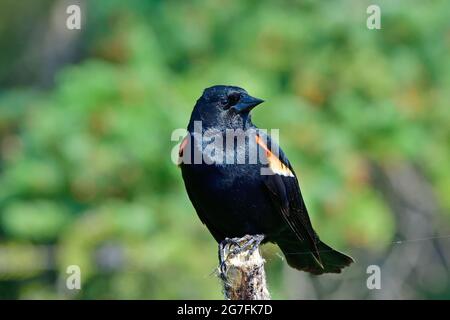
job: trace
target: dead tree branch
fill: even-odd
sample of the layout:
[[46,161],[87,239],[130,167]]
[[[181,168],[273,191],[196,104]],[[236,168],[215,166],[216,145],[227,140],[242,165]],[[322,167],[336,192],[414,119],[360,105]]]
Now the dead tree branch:
[[270,300],[270,295],[267,287],[264,266],[265,261],[262,257],[259,250],[259,246],[264,237],[263,235],[255,235],[253,236],[247,235],[242,238],[225,239],[219,246],[219,274],[222,281],[225,299],[230,300]]

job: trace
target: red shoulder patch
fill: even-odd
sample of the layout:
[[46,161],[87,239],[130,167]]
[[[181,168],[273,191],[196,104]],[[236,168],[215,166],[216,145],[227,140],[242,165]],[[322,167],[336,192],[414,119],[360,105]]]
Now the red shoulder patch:
[[182,165],[181,164],[183,161],[182,157],[183,159],[184,150],[187,145],[189,141],[189,133],[182,141],[180,145],[180,147],[178,153],[179,156],[178,161],[178,165]]
[[290,169],[270,150],[264,140],[259,137],[259,135],[256,135],[255,138],[258,145],[265,150],[266,157],[268,161],[269,168],[271,169],[273,173],[285,176],[294,177],[294,175]]

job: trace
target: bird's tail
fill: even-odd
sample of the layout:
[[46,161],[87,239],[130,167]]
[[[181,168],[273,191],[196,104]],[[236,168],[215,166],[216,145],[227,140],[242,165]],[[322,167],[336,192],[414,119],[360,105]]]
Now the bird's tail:
[[294,268],[300,270],[312,273],[317,275],[325,273],[340,273],[343,268],[350,265],[354,260],[350,257],[340,252],[333,249],[318,239],[317,247],[319,254],[320,260],[313,255],[305,242],[302,242],[296,239],[290,240],[281,240],[276,242],[284,254],[289,265]]

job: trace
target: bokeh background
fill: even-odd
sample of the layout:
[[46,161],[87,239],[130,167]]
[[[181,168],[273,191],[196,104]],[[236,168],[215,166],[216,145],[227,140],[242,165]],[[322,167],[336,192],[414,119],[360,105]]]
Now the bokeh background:
[[[446,0],[420,1],[370,1],[352,0],[330,1],[228,1],[132,1],[110,0],[80,1],[54,0],[26,1],[2,0],[0,18],[0,298],[25,299],[198,299],[222,298],[220,284],[214,273],[217,263],[217,245],[200,222],[186,194],[178,168],[171,161],[171,149],[177,144],[170,139],[173,129],[186,127],[192,107],[204,88],[216,84],[234,84],[267,101],[252,116],[259,128],[280,128],[280,141],[299,176],[313,223],[324,241],[352,255],[357,262],[342,274],[316,277],[289,269],[275,246],[264,246],[270,291],[275,299],[357,299],[450,298],[450,127],[450,2]],[[66,30],[66,9],[69,4],[82,5],[82,30]],[[376,3],[382,8],[382,30],[369,30],[366,26],[368,5]],[[80,265],[82,290],[67,290],[65,284],[68,265]],[[369,290],[366,285],[368,265],[381,267],[381,290]]]

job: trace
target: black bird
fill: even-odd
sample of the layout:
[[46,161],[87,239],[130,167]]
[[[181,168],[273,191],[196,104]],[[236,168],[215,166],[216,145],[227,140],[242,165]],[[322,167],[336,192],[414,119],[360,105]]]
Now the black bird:
[[[253,108],[264,101],[253,97],[240,87],[219,85],[207,88],[197,102],[193,110],[188,127],[189,134],[182,142],[180,148],[180,165],[187,193],[200,219],[207,227],[216,241],[220,243],[227,238],[240,237],[251,235],[264,234],[264,242],[272,242],[277,244],[283,252],[289,265],[294,268],[315,274],[330,273],[340,273],[341,269],[353,263],[352,258],[331,248],[321,241],[312,226],[301,193],[296,175],[288,159],[271,138],[252,123],[250,113]],[[245,132],[256,131],[255,136],[245,135],[245,147],[233,142],[233,148],[224,148],[225,152],[211,152],[210,161],[206,161],[208,157],[205,152],[212,139],[202,139],[200,134],[215,133],[215,137],[222,137],[224,147],[228,132],[234,130]],[[264,161],[250,162],[250,151],[254,148],[263,155]],[[205,153],[205,160],[195,161],[193,154],[198,151]],[[195,134],[196,122],[202,126],[199,134]],[[238,162],[239,153],[245,157],[244,164]],[[235,159],[231,163],[223,160],[222,164],[218,159]],[[263,167],[272,174],[262,174]]]

